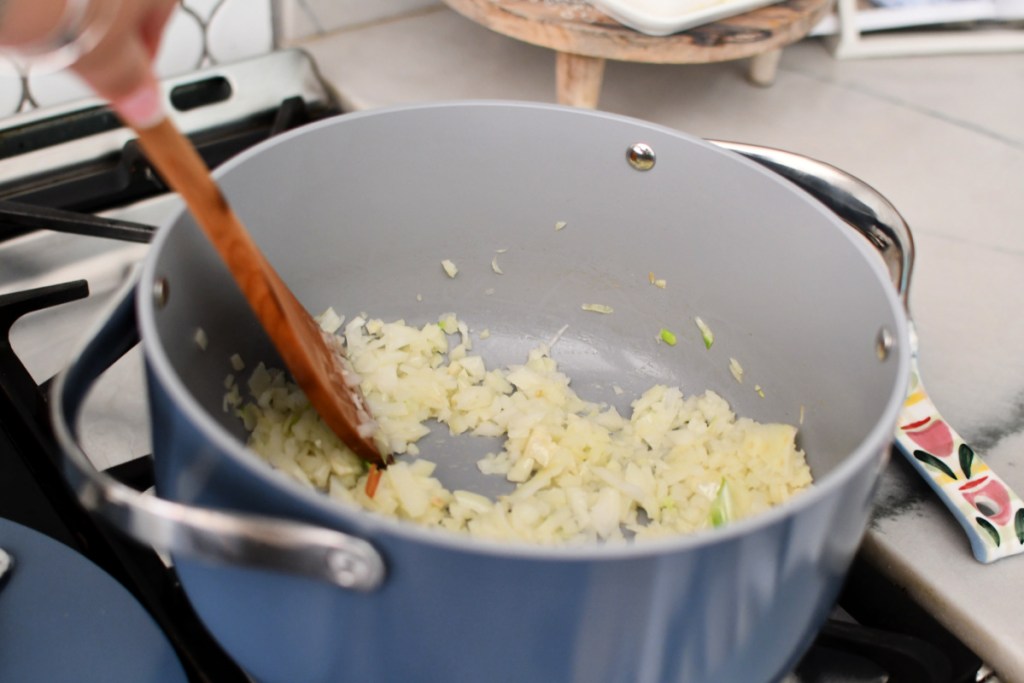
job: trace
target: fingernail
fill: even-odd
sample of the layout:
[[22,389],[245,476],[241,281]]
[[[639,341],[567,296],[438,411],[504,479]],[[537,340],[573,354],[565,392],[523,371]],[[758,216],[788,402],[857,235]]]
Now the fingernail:
[[134,127],[143,129],[152,127],[159,123],[164,117],[161,94],[155,82],[149,81],[130,94],[113,102],[114,109],[125,122]]

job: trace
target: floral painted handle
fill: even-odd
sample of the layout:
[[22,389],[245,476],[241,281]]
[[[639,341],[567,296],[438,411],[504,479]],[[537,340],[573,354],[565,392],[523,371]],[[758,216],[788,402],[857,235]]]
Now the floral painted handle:
[[[974,556],[978,561],[986,563],[1024,552],[1024,503],[941,416],[922,385],[918,370],[916,344],[912,344],[913,351],[910,384],[896,429],[896,442],[908,460],[931,486],[957,519],[968,535]],[[917,336],[911,331],[912,341]]]

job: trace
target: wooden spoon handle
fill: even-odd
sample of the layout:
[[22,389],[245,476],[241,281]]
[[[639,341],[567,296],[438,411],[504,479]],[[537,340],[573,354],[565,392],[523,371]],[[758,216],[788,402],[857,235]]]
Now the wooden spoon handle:
[[143,149],[166,183],[182,197],[201,228],[218,252],[232,274],[246,294],[267,288],[266,296],[271,296],[264,274],[274,271],[252,239],[212,178],[206,165],[192,144],[182,135],[168,118],[164,118],[161,122],[151,127],[136,130]]
[[339,353],[329,348],[317,324],[274,270],[230,206],[191,142],[166,117],[153,126],[136,128],[142,148],[168,185],[182,197],[199,225],[219,254],[277,349],[293,377],[327,425],[362,459],[383,465],[387,464],[372,438],[373,423],[358,388],[348,381]]

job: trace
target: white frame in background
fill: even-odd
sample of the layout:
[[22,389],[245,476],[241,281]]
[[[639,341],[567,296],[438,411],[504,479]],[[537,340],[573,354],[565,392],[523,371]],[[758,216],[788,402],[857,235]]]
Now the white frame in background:
[[[856,0],[837,0],[836,12],[819,23],[810,35],[823,37],[832,54],[838,59],[855,58],[1024,51],[1024,27],[1013,27],[1008,22],[1024,20],[1024,0],[948,0],[924,4],[858,9]],[[970,23],[992,21],[991,25],[968,25],[964,29],[930,30],[928,25]],[[871,34],[872,32],[921,26],[921,30]]]

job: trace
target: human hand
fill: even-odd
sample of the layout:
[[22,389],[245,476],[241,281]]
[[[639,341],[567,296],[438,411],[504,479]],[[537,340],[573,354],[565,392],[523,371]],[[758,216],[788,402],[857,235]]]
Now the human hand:
[[153,64],[165,25],[176,5],[176,0],[0,0],[0,44],[28,54],[62,50],[77,50],[71,68],[99,95],[110,101],[118,113],[128,124],[148,128],[163,118],[161,99],[153,70]]

